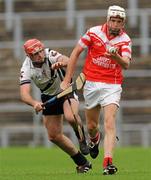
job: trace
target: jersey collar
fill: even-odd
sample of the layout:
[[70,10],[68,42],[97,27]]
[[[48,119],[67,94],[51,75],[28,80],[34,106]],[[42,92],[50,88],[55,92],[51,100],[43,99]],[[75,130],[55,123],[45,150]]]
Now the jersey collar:
[[[109,40],[116,38],[117,37],[112,36],[109,36],[108,30],[107,23],[106,23],[102,25],[101,29],[106,35]],[[121,33],[117,36],[121,36],[123,34],[124,30],[123,29],[119,32]]]

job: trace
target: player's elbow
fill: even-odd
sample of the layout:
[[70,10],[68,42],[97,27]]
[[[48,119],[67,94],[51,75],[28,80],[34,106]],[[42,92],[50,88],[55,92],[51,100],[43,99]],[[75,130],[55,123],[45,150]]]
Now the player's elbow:
[[122,66],[123,68],[123,69],[127,70],[129,68],[130,64],[130,60],[126,58]]
[[20,92],[20,98],[22,102],[26,102],[26,99],[24,95]]
[[123,69],[126,70],[129,68],[129,65],[127,64],[123,66]]
[[27,94],[21,90],[20,93],[20,98],[22,102],[27,103],[27,100],[28,94]]

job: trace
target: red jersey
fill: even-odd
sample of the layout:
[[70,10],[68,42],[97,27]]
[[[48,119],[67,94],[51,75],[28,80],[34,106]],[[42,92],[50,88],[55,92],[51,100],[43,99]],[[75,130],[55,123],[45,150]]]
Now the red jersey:
[[88,48],[88,51],[85,64],[83,70],[87,80],[98,82],[104,82],[114,84],[121,84],[123,79],[122,70],[122,68],[115,60],[104,56],[104,54],[110,46],[118,47],[118,51],[121,56],[128,57],[131,59],[131,40],[127,34],[123,31],[117,36],[112,38],[109,38],[107,34],[107,24],[103,24],[105,25],[96,26],[91,28],[83,35],[79,41],[80,46],[82,46],[82,48]]

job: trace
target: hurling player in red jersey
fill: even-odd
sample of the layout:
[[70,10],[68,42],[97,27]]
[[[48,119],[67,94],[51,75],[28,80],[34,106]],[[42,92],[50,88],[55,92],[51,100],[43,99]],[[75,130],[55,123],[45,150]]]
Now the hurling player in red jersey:
[[116,116],[119,106],[121,95],[122,89],[121,85],[123,80],[122,69],[128,69],[131,59],[131,40],[124,30],[124,28],[126,17],[125,9],[119,6],[114,5],[109,7],[107,14],[107,21],[105,24],[96,26],[91,28],[82,36],[77,44],[73,50],[71,54],[69,63],[68,63],[66,75],[63,82],[61,84],[61,88],[64,89],[70,84],[70,81],[74,73],[76,64],[80,54],[87,48],[87,54],[84,66],[83,71],[86,77],[86,82],[84,86],[84,91],[83,93],[85,101],[85,114],[87,122],[87,126],[89,135],[89,148],[90,154],[92,158],[96,158],[99,153],[99,144],[102,136],[100,130],[99,124],[100,118],[100,114],[101,110],[103,111],[104,125],[104,149],[103,170],[103,174],[106,175],[115,174],[117,171],[117,167],[113,163],[113,151],[115,147],[116,135]]

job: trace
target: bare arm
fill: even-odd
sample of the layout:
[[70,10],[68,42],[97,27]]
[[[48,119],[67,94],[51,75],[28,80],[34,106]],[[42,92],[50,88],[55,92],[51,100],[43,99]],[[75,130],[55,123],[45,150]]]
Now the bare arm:
[[21,100],[25,103],[33,107],[37,113],[38,112],[41,111],[43,109],[42,104],[42,102],[40,102],[34,99],[33,98],[30,93],[31,89],[31,88],[30,84],[23,84],[25,85],[21,85],[20,88],[20,92]]
[[83,50],[83,49],[78,43],[73,50],[71,54],[70,59],[68,63],[65,77],[62,83],[61,84],[61,88],[63,89],[67,88],[71,81],[71,79],[73,76],[75,69],[77,61],[79,57],[79,56]]
[[70,58],[64,55],[62,55],[62,56],[58,58],[58,62],[61,62],[65,65],[63,66],[67,66],[69,59]]
[[58,69],[62,67],[66,67],[68,63],[69,59],[70,58],[64,55],[63,55],[59,57],[56,63],[52,64],[52,67],[50,68],[54,69]]
[[123,57],[119,55],[117,51],[116,52],[110,53],[106,53],[105,56],[110,57],[117,61],[118,65],[119,63],[123,69],[128,69],[130,64],[130,58],[126,57]]
[[116,57],[116,62],[117,60],[118,64],[120,64],[123,69],[128,69],[130,64],[130,59],[127,57],[122,57],[118,54]]

